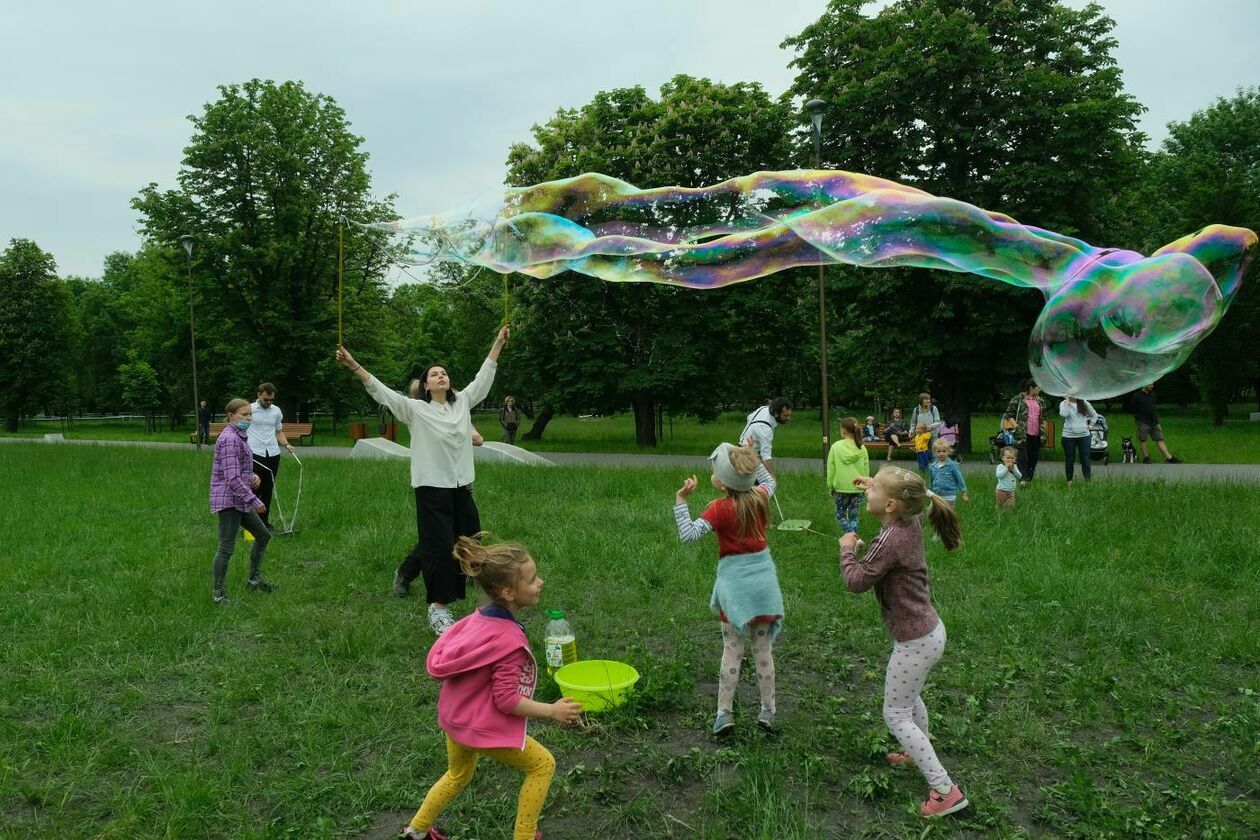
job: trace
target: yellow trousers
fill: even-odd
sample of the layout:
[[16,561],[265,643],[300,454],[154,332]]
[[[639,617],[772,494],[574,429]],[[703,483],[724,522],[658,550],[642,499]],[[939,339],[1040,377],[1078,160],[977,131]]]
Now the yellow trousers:
[[434,784],[410,824],[417,833],[427,832],[445,808],[467,785],[473,777],[478,759],[484,755],[500,763],[522,771],[525,777],[520,791],[513,840],[534,840],[538,821],[555,770],[555,761],[551,753],[532,737],[528,737],[522,750],[506,748],[474,749],[458,743],[448,736],[446,740],[448,756],[448,768],[445,774]]

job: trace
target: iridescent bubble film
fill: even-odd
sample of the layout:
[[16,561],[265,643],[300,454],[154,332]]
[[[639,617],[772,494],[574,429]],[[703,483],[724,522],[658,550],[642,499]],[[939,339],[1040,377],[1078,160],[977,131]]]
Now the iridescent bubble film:
[[970,273],[1020,287],[1039,288],[1047,300],[1029,338],[1029,365],[1035,380],[1049,393],[1099,399],[1123,393],[1155,380],[1179,366],[1220,321],[1233,298],[1258,241],[1254,231],[1216,224],[1169,244],[1147,257],[1132,251],[1097,248],[1071,237],[1018,223],[1011,217],[876,177],[839,171],[802,170],[757,173],[703,188],[665,187],[647,190],[597,173],[515,189],[465,209],[375,226],[407,237],[411,262],[462,261],[504,273],[515,271],[543,279],[567,270],[614,282],[653,282],[703,289],[720,287],[800,266],[844,264],[871,268],[909,266]]

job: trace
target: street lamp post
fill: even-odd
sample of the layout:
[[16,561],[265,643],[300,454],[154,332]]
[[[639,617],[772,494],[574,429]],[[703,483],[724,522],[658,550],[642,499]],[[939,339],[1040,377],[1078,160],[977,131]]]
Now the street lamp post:
[[199,416],[199,392],[198,388],[194,306],[191,273],[191,263],[194,238],[190,234],[181,235],[179,240],[186,253],[186,259],[191,348],[192,374],[194,397],[193,417],[196,431],[196,443],[197,451],[201,452],[201,442]]
[[[825,301],[825,285],[824,266],[820,263],[818,267],[818,291],[820,326],[821,397],[822,411],[822,457],[825,466],[827,459],[830,440],[829,403],[827,361],[828,361]],[[827,106],[826,101],[818,98],[807,101],[804,106],[811,118],[815,169],[821,169],[821,136],[823,113]]]

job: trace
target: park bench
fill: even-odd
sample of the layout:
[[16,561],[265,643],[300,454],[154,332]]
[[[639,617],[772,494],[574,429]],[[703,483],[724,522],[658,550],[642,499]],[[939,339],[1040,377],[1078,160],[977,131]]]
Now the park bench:
[[[876,428],[877,440],[864,440],[862,443],[865,448],[886,451],[890,444],[884,439],[885,429],[885,424],[879,423]],[[906,449],[913,450],[913,433],[908,433],[901,441],[898,449]]]
[[[1056,427],[1055,420],[1046,420],[1043,424],[1046,426],[1041,449],[1056,449]],[[886,451],[889,444],[884,440],[885,424],[878,424],[876,431],[878,440],[863,440],[863,446],[868,449]],[[897,448],[913,450],[913,433],[903,440]],[[973,445],[977,442],[973,440]]]
[[[313,444],[314,428],[313,423],[297,423],[285,422],[282,431],[286,438],[291,443],[304,444],[309,445]],[[209,423],[209,437],[211,441],[216,440],[219,435],[226,427],[226,423]],[[197,440],[197,433],[194,431],[189,433],[190,441],[195,444]]]

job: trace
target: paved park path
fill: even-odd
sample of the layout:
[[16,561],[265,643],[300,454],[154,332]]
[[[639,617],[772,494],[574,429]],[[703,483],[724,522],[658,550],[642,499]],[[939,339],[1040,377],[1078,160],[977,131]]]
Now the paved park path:
[[[1260,464],[1124,464],[1114,460],[1108,466],[1095,462],[1091,473],[1095,479],[1161,480],[1171,482],[1225,481],[1260,485]],[[708,461],[706,456],[623,453],[577,453],[540,451],[536,453],[560,465],[576,465],[621,468],[675,468],[681,473],[707,471]],[[169,442],[98,440],[67,440],[48,445],[38,438],[0,438],[0,443],[24,443],[42,445],[113,446],[131,446],[160,449],[194,451],[189,443]],[[823,474],[822,459],[777,458],[773,460],[777,471]],[[304,446],[296,449],[299,458],[317,457],[351,458],[352,447]],[[966,475],[993,475],[993,468],[983,456],[972,456],[961,464]],[[1039,464],[1038,479],[1062,483],[1065,479],[1062,462],[1052,461]],[[899,465],[913,468],[914,461],[898,460]],[[872,458],[872,467],[877,469],[885,462]]]

